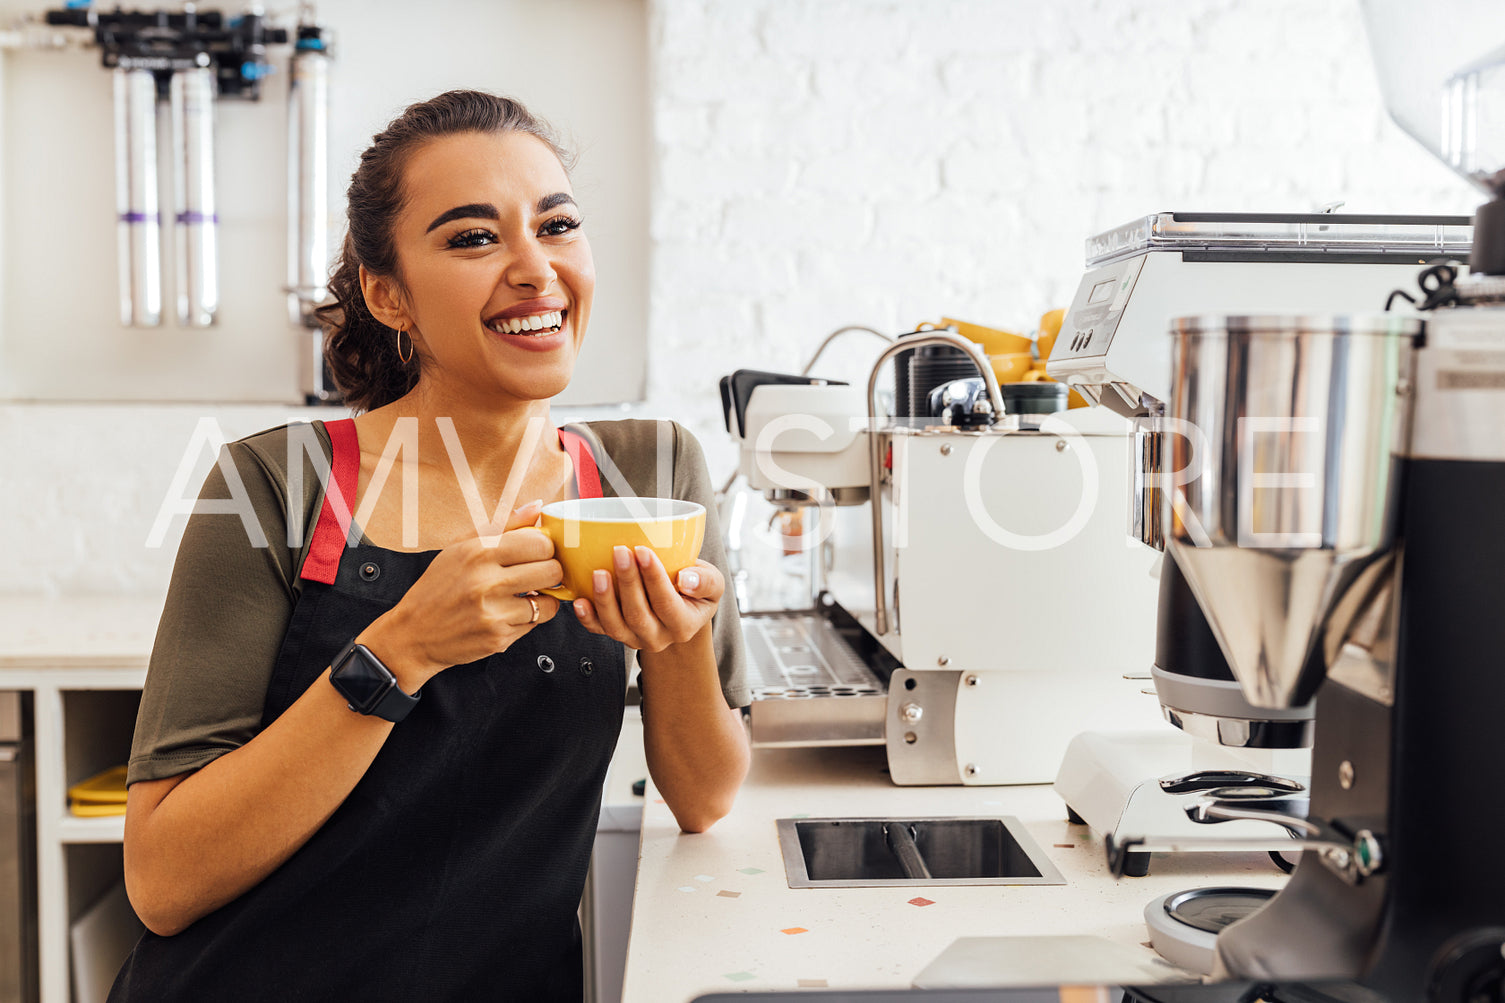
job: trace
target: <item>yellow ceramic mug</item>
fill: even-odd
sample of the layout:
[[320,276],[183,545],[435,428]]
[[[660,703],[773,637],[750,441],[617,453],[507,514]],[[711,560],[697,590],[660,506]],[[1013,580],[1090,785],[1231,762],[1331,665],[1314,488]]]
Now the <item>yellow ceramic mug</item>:
[[563,601],[592,596],[592,577],[595,570],[613,571],[613,548],[618,545],[630,547],[645,546],[654,551],[673,581],[681,569],[694,566],[700,552],[705,532],[705,507],[693,502],[659,498],[623,497],[564,500],[547,505],[542,508],[540,527],[554,542],[555,557],[563,567],[562,587],[540,590]]

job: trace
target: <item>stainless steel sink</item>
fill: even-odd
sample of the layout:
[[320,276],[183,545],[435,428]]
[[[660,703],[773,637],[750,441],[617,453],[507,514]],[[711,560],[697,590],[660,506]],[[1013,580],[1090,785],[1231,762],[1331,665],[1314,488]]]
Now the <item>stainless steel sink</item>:
[[789,887],[849,887],[1065,884],[1065,880],[1014,817],[946,818],[789,818],[776,820]]

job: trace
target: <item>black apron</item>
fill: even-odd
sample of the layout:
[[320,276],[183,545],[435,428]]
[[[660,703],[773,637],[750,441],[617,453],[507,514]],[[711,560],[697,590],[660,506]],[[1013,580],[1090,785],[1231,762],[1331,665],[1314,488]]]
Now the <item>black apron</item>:
[[[393,731],[361,780],[329,820],[275,872],[237,899],[168,939],[147,932],[127,960],[111,992],[110,1001],[338,1001],[521,1000],[579,1002],[583,992],[577,912],[597,825],[602,785],[620,730],[626,684],[623,647],[582,628],[566,603],[556,617],[533,628],[504,653],[446,670],[425,684],[419,705]],[[364,545],[344,547],[348,516],[332,519],[328,495],[267,697],[263,727],[287,709],[325,670],[342,646],[401,598],[438,552],[406,553]],[[330,422],[335,485],[353,499],[359,458],[352,422]],[[587,447],[566,433],[582,497],[600,493]]]

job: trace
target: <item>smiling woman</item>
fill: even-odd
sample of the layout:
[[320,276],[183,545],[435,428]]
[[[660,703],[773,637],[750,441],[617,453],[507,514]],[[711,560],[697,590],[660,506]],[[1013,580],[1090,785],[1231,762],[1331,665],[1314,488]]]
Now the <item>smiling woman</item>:
[[[739,710],[747,701],[735,604],[721,604],[726,574],[708,474],[694,438],[673,422],[613,421],[554,428],[548,402],[569,383],[587,331],[596,282],[592,257],[562,153],[541,124],[513,100],[461,90],[412,107],[375,140],[350,184],[350,231],[324,316],[331,368],[356,418],[268,430],[226,447],[186,530],[154,648],[130,762],[124,869],[131,902],[149,929],[118,976],[111,1000],[580,1000],[579,902],[597,821],[602,781],[620,730],[630,647],[637,652],[648,770],[684,829],[700,832],[728,812],[749,760]],[[563,579],[552,541],[534,526],[543,502],[611,494],[671,495],[708,509],[701,559],[672,579],[651,549],[619,546],[591,578],[591,594],[564,605],[544,592]],[[225,497],[252,505],[266,539],[251,542],[240,519],[223,517]],[[383,490],[394,472],[402,491]]]
[[[410,109],[374,139],[348,189],[349,225],[344,247],[329,288],[335,300],[319,312],[329,328],[324,349],[331,372],[349,405],[364,411],[398,399],[416,386],[425,358],[407,356],[397,331],[374,317],[362,292],[362,274],[398,283],[398,237],[391,222],[398,218],[411,191],[428,192],[421,183],[404,185],[409,160],[435,139],[471,140],[530,137],[546,148],[559,175],[565,176],[573,160],[546,126],[519,103],[509,99],[462,91],[450,92]],[[498,207],[489,203],[466,202],[447,206],[424,227],[425,236],[444,227],[446,242],[458,246],[481,246],[496,239],[484,227],[468,233],[464,226],[448,227],[470,218],[495,223],[502,218]],[[544,196],[534,211],[541,216],[564,203],[574,210],[574,197],[564,190]],[[576,230],[581,222],[576,208],[569,229]]]

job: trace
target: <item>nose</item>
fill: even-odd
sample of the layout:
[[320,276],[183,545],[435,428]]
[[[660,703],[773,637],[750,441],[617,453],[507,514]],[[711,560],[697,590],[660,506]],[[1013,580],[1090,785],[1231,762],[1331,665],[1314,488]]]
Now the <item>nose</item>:
[[517,250],[508,264],[504,276],[507,282],[514,287],[530,289],[539,294],[547,291],[556,281],[557,276],[546,248],[533,239],[526,239],[516,244]]

